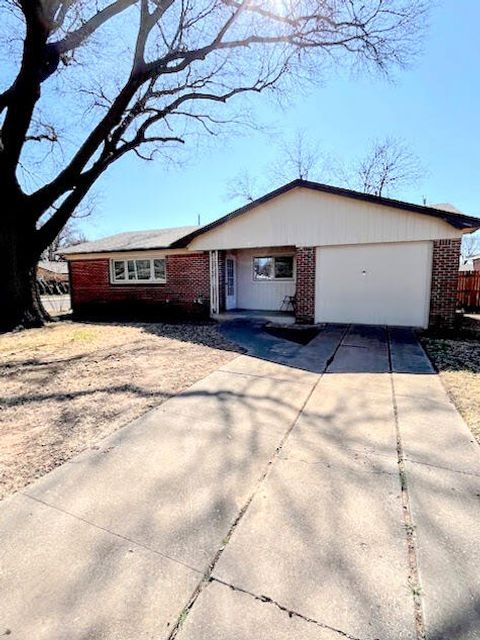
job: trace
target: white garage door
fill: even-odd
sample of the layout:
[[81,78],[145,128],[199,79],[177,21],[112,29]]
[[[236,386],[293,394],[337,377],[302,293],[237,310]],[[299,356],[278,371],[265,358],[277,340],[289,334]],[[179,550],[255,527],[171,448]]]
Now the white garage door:
[[432,256],[432,247],[430,242],[404,243],[354,245],[317,248],[315,312],[316,322],[328,322],[374,324],[386,324],[404,326],[427,327],[428,317]]

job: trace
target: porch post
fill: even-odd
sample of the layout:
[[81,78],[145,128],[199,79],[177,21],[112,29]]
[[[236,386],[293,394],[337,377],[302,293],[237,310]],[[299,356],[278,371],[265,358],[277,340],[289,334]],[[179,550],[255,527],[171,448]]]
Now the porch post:
[[210,262],[210,313],[212,316],[219,313],[219,271],[218,250],[212,250],[209,252]]

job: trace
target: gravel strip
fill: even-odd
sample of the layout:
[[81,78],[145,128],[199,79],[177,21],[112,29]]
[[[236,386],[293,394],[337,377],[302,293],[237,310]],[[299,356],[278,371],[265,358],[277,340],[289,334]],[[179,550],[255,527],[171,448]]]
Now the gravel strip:
[[442,381],[449,395],[480,444],[480,340],[469,339],[465,340],[433,338],[424,338],[423,343],[439,372]]

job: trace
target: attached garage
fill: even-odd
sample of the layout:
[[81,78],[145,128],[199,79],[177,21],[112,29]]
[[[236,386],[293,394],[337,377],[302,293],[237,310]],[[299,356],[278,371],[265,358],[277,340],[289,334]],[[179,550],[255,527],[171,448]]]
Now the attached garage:
[[432,242],[409,242],[353,245],[348,246],[318,247],[316,251],[315,322],[326,322],[380,324],[404,326],[428,327],[432,265]]

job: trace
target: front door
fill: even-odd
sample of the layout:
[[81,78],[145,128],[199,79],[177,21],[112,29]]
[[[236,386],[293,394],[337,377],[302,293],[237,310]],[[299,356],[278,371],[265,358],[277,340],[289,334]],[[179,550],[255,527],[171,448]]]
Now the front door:
[[237,305],[236,294],[236,262],[234,256],[227,256],[226,259],[225,289],[225,298],[226,310],[235,309]]

